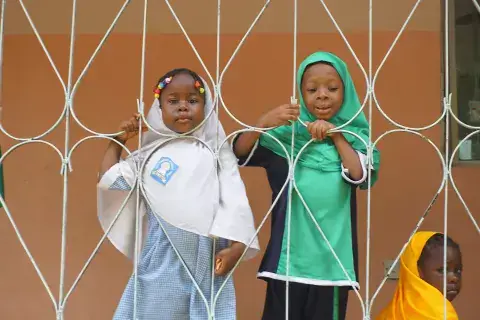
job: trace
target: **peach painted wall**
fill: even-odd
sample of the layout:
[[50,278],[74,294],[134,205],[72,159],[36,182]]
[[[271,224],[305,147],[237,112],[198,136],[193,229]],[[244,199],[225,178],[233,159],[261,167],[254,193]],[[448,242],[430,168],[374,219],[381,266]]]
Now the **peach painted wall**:
[[[387,137],[378,144],[383,156],[380,179],[372,192],[371,265],[371,294],[383,278],[383,260],[395,257],[440,185],[442,175],[440,161],[435,151],[426,141],[412,135],[396,133]],[[20,147],[5,160],[7,203],[24,238],[54,294],[58,295],[59,279],[63,179],[59,172],[61,165],[58,155],[49,147],[37,144]],[[422,126],[432,122],[441,114],[441,59],[438,5],[430,2],[422,10],[412,29],[407,30],[380,73],[376,87],[377,96],[383,110],[395,121],[409,126]],[[63,108],[64,98],[60,84],[35,38],[24,29],[26,22],[10,18],[4,45],[2,122],[6,130],[15,136],[26,137],[42,133],[55,123]],[[259,115],[270,108],[289,101],[292,84],[292,36],[284,25],[272,20],[274,13],[266,13],[266,22],[248,39],[226,74],[223,87],[226,105],[241,120],[251,125]],[[135,113],[140,87],[141,36],[127,22],[123,21],[123,29],[110,38],[81,83],[74,101],[75,114],[87,127],[100,132],[114,132],[120,121]],[[66,274],[66,290],[70,286],[102,235],[96,216],[96,173],[107,142],[96,140],[83,143],[72,156],[73,172],[69,175]],[[51,319],[55,316],[51,301],[23,250],[6,215],[0,216],[0,249],[4,252],[0,272],[0,319]],[[110,319],[132,269],[131,264],[106,241],[67,303],[66,316],[67,320]],[[462,247],[465,269],[464,290],[455,303],[461,320],[474,320],[479,310],[475,297],[480,281],[474,272],[480,261],[478,257],[478,235],[455,193],[449,188],[449,233]],[[151,33],[147,40],[145,91],[147,105],[151,102],[151,87],[159,76],[173,67],[188,67],[205,74],[179,30],[166,34]],[[329,50],[343,57],[349,65],[361,97],[365,96],[365,81],[359,68],[339,36],[330,27],[315,29],[315,21],[304,19],[298,41],[298,60],[315,50]],[[260,261],[259,257],[253,261],[242,265],[236,274],[239,320],[260,319],[264,295],[264,283],[254,277]],[[394,10],[406,15],[410,7],[395,8],[385,4],[374,39],[374,67],[378,66],[401,24]],[[69,40],[60,18],[43,25],[46,45],[64,78],[68,71],[68,54]],[[76,79],[98,43],[107,24],[93,18],[90,25],[84,17],[84,33],[78,35],[75,50],[74,80]],[[258,169],[241,169],[258,223],[269,208],[270,192],[264,172]],[[474,166],[453,168],[456,183],[471,211],[478,217],[480,203],[477,198],[480,169]],[[222,34],[221,65],[225,65],[258,8],[246,5],[242,19],[225,20],[229,34]],[[348,19],[344,15],[340,20],[347,24],[346,35],[366,69],[368,61],[368,36],[364,19],[356,16],[352,8]],[[210,71],[215,74],[215,23],[196,31],[192,38]],[[361,283],[365,284],[366,192],[359,192],[359,229],[361,272]],[[443,231],[444,197],[442,193],[424,224],[424,229]],[[391,298],[395,283],[388,281],[372,308],[374,315]],[[392,128],[376,108],[373,112],[372,124],[375,137]],[[45,138],[63,150],[65,128],[62,124]],[[424,132],[439,148],[443,148],[442,126]],[[349,320],[360,319],[361,310],[358,300],[352,295],[348,315]],[[89,133],[72,123],[70,127],[70,146]],[[291,2],[281,1],[271,5],[277,16],[286,16]],[[222,111],[221,118],[228,133],[240,128]],[[15,142],[3,135],[0,141],[4,152]],[[267,244],[269,228],[268,224],[260,234],[262,248]],[[37,9],[45,24],[49,20]],[[229,6],[231,17],[237,7]],[[14,14],[22,13],[12,5]],[[174,30],[170,20],[167,30]],[[65,15],[70,8],[62,7]],[[336,13],[343,8],[333,7]],[[319,23],[330,25],[320,18]]]

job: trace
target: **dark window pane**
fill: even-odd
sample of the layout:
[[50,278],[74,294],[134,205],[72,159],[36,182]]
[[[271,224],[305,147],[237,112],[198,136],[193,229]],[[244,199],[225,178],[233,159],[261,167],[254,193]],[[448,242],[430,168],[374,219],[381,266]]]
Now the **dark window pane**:
[[[457,78],[457,93],[458,117],[465,123],[474,126],[480,126],[480,15],[474,6],[471,0],[455,0],[455,34]],[[470,161],[471,160],[480,160],[480,135],[477,134],[464,143],[459,151],[460,160]],[[459,138],[462,139],[472,131],[460,125],[459,128]]]

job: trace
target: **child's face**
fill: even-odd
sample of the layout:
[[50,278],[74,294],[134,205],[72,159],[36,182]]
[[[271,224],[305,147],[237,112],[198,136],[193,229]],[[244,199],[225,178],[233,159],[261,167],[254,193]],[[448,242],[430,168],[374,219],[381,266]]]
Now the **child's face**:
[[344,93],[344,87],[341,79],[335,68],[327,64],[319,63],[309,66],[306,70],[303,76],[301,88],[303,98],[309,112],[319,119],[327,121],[335,115],[342,106]]
[[[432,249],[427,259],[425,259],[422,266],[419,266],[419,273],[421,278],[436,288],[441,292],[443,292],[443,247],[437,247]],[[453,301],[460,291],[462,283],[462,262],[460,253],[456,248],[448,247],[447,250],[447,292],[446,296],[449,301]]]
[[203,121],[205,116],[204,111],[205,102],[204,98],[194,86],[195,81],[189,74],[178,74],[173,77],[171,81],[162,91],[160,99],[163,121],[168,128],[178,133],[185,133],[195,128]]

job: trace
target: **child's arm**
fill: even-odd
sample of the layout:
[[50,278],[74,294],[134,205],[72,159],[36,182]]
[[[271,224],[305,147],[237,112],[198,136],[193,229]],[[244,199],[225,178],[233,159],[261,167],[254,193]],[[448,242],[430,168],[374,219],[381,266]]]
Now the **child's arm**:
[[[284,125],[288,125],[291,123],[288,121],[294,121],[298,119],[299,113],[299,106],[297,105],[285,104],[271,110],[267,113],[260,117],[256,125],[257,128],[267,128],[280,126]],[[234,145],[234,152],[237,157],[243,157],[248,155],[251,151],[256,142],[260,138],[261,133],[254,131],[249,132],[245,132],[240,135],[236,141]]]
[[[118,143],[111,141],[110,141],[102,161],[98,177],[98,181],[100,181],[104,174],[113,166],[119,162],[121,154],[123,149]],[[125,142],[121,142],[122,144]]]
[[[103,175],[112,167],[119,162],[123,148],[124,147],[111,140],[104,155],[100,168],[98,179],[99,182]],[[130,139],[138,134],[139,128],[139,114],[134,114],[130,119],[121,123],[119,130],[123,132],[115,138],[118,141],[122,144],[124,144]],[[143,128],[144,132],[147,128]]]
[[334,143],[341,158],[343,166],[348,170],[348,174],[353,180],[357,181],[362,179],[364,172],[360,161],[359,156],[356,151],[352,148],[350,144],[345,138],[342,133],[336,133],[331,136]]
[[352,179],[356,181],[361,180],[364,174],[362,166],[360,161],[359,156],[355,150],[354,150],[341,132],[329,133],[327,132],[336,128],[334,125],[326,121],[322,120],[318,120],[307,124],[307,128],[311,135],[314,140],[323,140],[328,136],[332,139],[339,154],[341,158],[344,168],[348,170],[348,174]]

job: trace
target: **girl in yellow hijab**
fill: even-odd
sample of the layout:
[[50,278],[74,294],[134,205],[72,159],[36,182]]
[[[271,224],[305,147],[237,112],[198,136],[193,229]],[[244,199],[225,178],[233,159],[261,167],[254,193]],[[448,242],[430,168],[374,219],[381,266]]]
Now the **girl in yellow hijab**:
[[451,303],[461,290],[462,258],[459,245],[447,236],[447,263],[446,267],[447,277],[447,315],[445,319],[444,314],[443,278],[444,262],[444,235],[440,233],[428,232],[419,232],[414,235],[400,259],[400,275],[398,284],[392,301],[376,320],[459,320],[455,310]]

